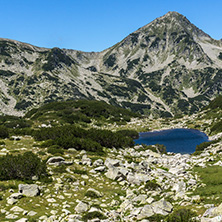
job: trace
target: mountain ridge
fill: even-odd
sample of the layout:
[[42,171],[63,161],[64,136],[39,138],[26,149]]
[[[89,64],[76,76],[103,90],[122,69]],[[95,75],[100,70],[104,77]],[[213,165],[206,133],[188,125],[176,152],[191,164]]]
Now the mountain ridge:
[[35,46],[13,40],[0,39],[0,78],[1,82],[0,101],[1,112],[7,114],[25,115],[23,114],[32,108],[51,101],[75,99],[87,99],[102,100],[112,104],[155,116],[170,116],[180,114],[188,114],[197,111],[217,95],[221,93],[222,84],[221,79],[222,61],[219,56],[222,51],[222,42],[214,39],[191,23],[186,17],[176,12],[168,12],[167,14],[156,19],[132,33],[115,45],[100,52],[84,52],[76,50],[55,48],[49,49]]

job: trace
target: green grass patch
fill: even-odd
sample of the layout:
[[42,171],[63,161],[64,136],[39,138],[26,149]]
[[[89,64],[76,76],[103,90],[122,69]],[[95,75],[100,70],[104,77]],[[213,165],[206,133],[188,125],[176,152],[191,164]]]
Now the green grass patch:
[[194,172],[195,172],[199,175],[202,182],[207,185],[202,187],[198,187],[194,192],[193,195],[200,195],[202,202],[207,203],[212,203],[212,199],[213,201],[213,203],[220,203],[222,198],[222,168],[219,166],[209,166],[205,168],[197,167],[194,168]]

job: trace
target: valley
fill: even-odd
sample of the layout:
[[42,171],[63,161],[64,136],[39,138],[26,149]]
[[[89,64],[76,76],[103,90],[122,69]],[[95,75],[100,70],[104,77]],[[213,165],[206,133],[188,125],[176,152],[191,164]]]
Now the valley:
[[[222,179],[222,95],[222,41],[214,39],[194,25],[184,16],[176,12],[170,12],[140,28],[113,46],[100,52],[84,52],[71,49],[43,48],[9,39],[0,38],[0,221],[31,222],[95,222],[128,221],[155,222],[222,221]],[[210,140],[197,145],[193,154],[170,153],[162,144],[148,145],[135,145],[134,140],[139,138],[139,133],[179,128],[199,130],[208,136]]]

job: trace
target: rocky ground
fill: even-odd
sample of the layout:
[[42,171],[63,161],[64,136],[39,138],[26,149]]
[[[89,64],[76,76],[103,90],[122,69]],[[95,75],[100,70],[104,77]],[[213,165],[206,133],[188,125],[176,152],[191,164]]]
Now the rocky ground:
[[[43,159],[47,159],[47,165],[48,171],[52,178],[52,181],[47,183],[38,181],[37,178],[33,178],[33,184],[27,184],[17,181],[8,181],[0,182],[0,221],[15,221],[19,222],[30,221],[48,222],[49,221],[66,221],[70,222],[87,221],[144,221],[161,221],[157,218],[163,218],[179,208],[183,208],[190,209],[196,213],[196,221],[221,221],[222,207],[220,196],[215,195],[204,198],[195,191],[207,185],[202,180],[196,169],[207,169],[211,167],[222,167],[221,156],[222,158],[222,143],[221,141],[209,147],[199,155],[179,154],[175,154],[171,153],[163,154],[146,149],[140,145],[137,145],[132,148],[118,149],[106,149],[106,154],[101,156],[91,152],[82,151],[78,151],[73,148],[67,150],[63,156],[49,156],[44,149],[38,147],[31,137],[21,137],[20,141],[13,141],[5,140],[6,145],[1,146],[0,154],[13,153],[21,151],[31,150],[36,153],[41,154]],[[160,122],[156,120],[151,125],[151,120],[135,121],[130,123],[135,127],[146,130],[143,126],[142,121],[147,126],[148,121],[151,128],[157,128],[161,126],[162,128],[185,127],[188,119],[184,118],[184,121],[172,124]],[[216,134],[213,139],[222,137],[222,134]]]

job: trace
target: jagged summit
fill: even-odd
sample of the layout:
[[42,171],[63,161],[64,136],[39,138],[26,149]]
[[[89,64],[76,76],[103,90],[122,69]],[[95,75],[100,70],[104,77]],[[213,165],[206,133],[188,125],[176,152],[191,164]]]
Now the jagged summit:
[[44,103],[52,101],[74,99],[93,99],[100,100],[154,116],[170,116],[183,113],[193,113],[206,104],[214,97],[222,92],[222,41],[215,40],[195,26],[184,16],[177,12],[169,12],[163,16],[158,18],[134,32],[115,45],[101,52],[93,53],[57,48],[49,49],[41,48],[12,40],[0,39],[0,108],[2,113],[21,115],[33,107],[37,107]]

